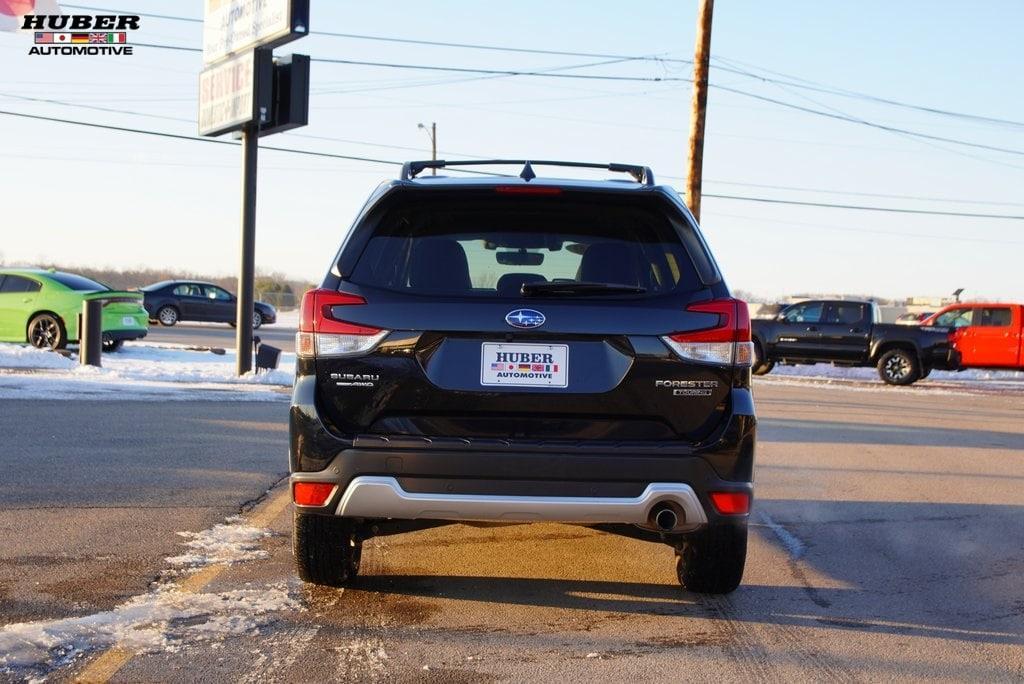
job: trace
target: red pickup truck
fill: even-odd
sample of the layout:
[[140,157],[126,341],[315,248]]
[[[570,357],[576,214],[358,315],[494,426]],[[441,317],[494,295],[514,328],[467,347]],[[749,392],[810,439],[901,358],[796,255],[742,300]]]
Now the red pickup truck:
[[1000,303],[967,302],[951,305],[937,312],[923,322],[921,326],[947,327],[952,329],[950,338],[955,349],[960,354],[960,366],[964,368],[1024,369],[1024,305]]

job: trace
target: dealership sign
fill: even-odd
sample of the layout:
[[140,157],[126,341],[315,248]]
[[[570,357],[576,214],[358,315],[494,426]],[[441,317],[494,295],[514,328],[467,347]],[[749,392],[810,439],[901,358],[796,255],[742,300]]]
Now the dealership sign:
[[206,65],[213,64],[233,54],[259,47],[274,47],[304,36],[308,33],[309,0],[205,0],[205,15],[203,35],[203,58]]
[[238,129],[250,122],[264,120],[269,115],[270,105],[272,69],[269,52],[253,50],[203,70],[200,75],[200,86],[198,119],[200,135],[217,135]]

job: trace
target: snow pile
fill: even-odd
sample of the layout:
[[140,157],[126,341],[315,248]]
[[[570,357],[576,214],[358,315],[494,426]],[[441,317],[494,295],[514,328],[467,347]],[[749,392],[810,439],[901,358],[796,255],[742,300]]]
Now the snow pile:
[[[0,344],[0,398],[53,399],[108,398],[123,399],[152,399],[285,400],[294,379],[295,353],[281,353],[279,369],[239,377],[235,375],[235,353],[231,351],[221,355],[180,346],[131,343],[115,354],[103,354],[101,368],[77,365],[75,361],[50,353],[14,345]],[[48,369],[38,373],[25,372],[26,367]],[[42,362],[61,365],[41,366]]]
[[0,631],[0,672],[25,676],[29,671],[39,677],[54,668],[70,664],[87,653],[117,645],[142,652],[176,651],[188,643],[215,640],[236,635],[250,634],[270,622],[275,611],[300,609],[298,602],[290,597],[285,585],[279,584],[255,589],[248,589],[209,594],[182,592],[173,585],[165,585],[148,594],[136,597],[110,610],[82,617],[8,625]]
[[190,532],[177,532],[188,541],[184,544],[189,550],[183,554],[164,559],[175,566],[182,567],[197,568],[213,564],[230,564],[269,557],[269,553],[259,547],[259,541],[273,534],[268,530],[244,524],[244,519],[239,516],[233,516],[224,523],[198,533]]
[[8,344],[0,344],[0,368],[62,369],[71,369],[76,366],[73,360],[53,352],[40,350],[28,345]]
[[235,375],[236,355],[232,349],[221,355],[205,351],[197,351],[181,345],[158,345],[142,342],[125,345],[118,353],[102,355],[103,369],[80,365],[75,372],[85,375],[101,374],[114,378],[130,379],[141,378],[152,381],[195,383],[257,384],[291,386],[294,377],[295,353],[282,353],[278,369],[255,374],[251,373],[241,378]]
[[[929,387],[951,389],[985,389],[999,391],[1015,390],[1024,391],[1024,371],[1011,371],[971,369],[958,372],[934,370],[926,379],[916,382],[912,387],[919,388]],[[783,382],[787,379],[799,379],[829,384],[840,383],[869,383],[884,387],[876,369],[872,367],[844,367],[827,364],[801,365],[785,365],[777,364],[767,376],[755,376],[755,382]]]
[[[175,583],[162,582],[148,593],[131,599],[110,610],[81,617],[13,624],[0,628],[0,675],[9,674],[28,679],[44,676],[53,670],[70,664],[89,653],[115,646],[140,652],[174,652],[191,643],[218,640],[238,635],[251,634],[271,622],[276,611],[303,609],[300,603],[290,595],[285,584],[216,593],[195,593],[181,590]],[[268,553],[258,547],[259,541],[272,535],[268,530],[247,525],[241,516],[234,516],[200,533],[180,532],[187,540],[188,553],[165,560],[190,572],[209,565],[225,565],[268,557]]]

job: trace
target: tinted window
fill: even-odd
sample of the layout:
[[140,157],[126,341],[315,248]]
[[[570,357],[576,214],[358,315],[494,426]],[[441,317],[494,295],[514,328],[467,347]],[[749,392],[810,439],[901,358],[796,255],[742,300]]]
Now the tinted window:
[[933,325],[941,327],[955,327],[953,328],[966,327],[972,325],[974,310],[969,308],[959,308],[950,310],[938,316],[935,320]]
[[866,321],[865,309],[866,305],[859,303],[836,302],[828,305],[826,312],[824,323],[832,324],[851,325],[860,323]]
[[785,321],[792,323],[817,323],[821,321],[823,309],[823,302],[808,302],[795,305],[786,310],[785,315]]
[[191,284],[182,284],[175,287],[173,291],[174,295],[183,296],[204,297],[202,289],[199,285]]
[[406,292],[491,297],[519,297],[524,282],[578,281],[641,287],[649,293],[664,293],[678,289],[695,290],[702,286],[688,253],[671,223],[662,213],[634,205],[585,203],[573,200],[531,197],[514,199],[428,199],[394,208],[383,217],[352,270],[351,282]]
[[49,278],[63,285],[72,290],[79,291],[100,291],[109,290],[110,288],[96,281],[74,274],[56,272],[47,274]]
[[35,280],[15,275],[7,275],[0,286],[0,292],[9,293],[15,293],[38,292],[41,288],[41,284]]
[[994,327],[1005,327],[1011,325],[1011,310],[1007,307],[1000,307],[996,308],[984,308],[980,311],[982,312],[980,325]]

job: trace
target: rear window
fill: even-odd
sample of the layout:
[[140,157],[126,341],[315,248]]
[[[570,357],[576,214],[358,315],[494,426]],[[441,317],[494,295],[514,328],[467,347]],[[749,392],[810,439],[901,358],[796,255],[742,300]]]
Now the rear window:
[[82,276],[66,273],[56,272],[47,274],[49,278],[75,291],[103,291],[111,289],[102,284]]
[[[703,288],[688,252],[665,213],[635,204],[578,201],[561,197],[433,199],[402,203],[386,213],[367,242],[348,279],[353,283],[412,293],[486,297],[520,297],[524,283],[582,282],[642,288],[648,295]],[[700,247],[697,238],[691,235],[694,245]]]
[[0,274],[0,292],[7,293],[27,293],[40,291],[41,287],[40,283],[31,279],[15,275],[7,275],[6,277]]
[[1011,325],[1011,310],[1006,307],[1000,307],[998,308],[983,308],[981,321],[980,325],[994,327],[1005,327]]

